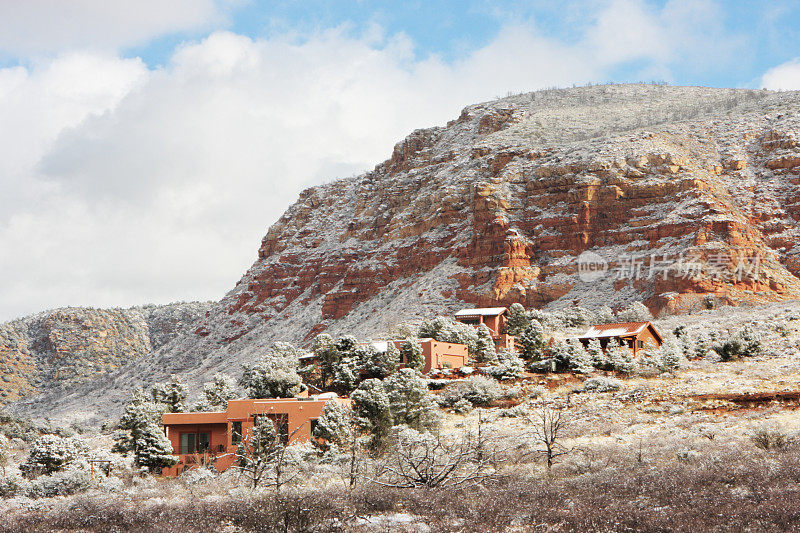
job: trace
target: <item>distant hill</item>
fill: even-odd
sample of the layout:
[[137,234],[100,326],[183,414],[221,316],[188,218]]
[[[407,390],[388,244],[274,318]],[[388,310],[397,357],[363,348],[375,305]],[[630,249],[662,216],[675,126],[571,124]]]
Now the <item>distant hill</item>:
[[0,405],[20,398],[47,392],[67,391],[93,380],[157,350],[176,337],[187,332],[187,327],[200,318],[211,307],[211,303],[181,303],[159,306],[148,306],[120,309],[67,308],[44,312],[0,325]]

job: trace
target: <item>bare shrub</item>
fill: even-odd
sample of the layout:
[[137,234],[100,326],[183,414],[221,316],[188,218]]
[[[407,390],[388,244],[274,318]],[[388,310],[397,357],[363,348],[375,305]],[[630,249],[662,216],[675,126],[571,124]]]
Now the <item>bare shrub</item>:
[[552,468],[555,459],[570,453],[574,450],[565,446],[562,442],[571,420],[564,410],[544,407],[537,410],[534,415],[528,418],[531,425],[532,440],[537,447],[536,451],[544,455],[548,470]]
[[766,451],[784,451],[789,448],[793,440],[781,427],[768,424],[762,424],[754,429],[750,434],[750,438],[754,445],[759,448]]

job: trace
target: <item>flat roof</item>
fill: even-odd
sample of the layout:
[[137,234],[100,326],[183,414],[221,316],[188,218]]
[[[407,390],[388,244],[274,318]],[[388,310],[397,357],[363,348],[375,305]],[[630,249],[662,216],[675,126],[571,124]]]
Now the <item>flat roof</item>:
[[494,307],[492,308],[481,308],[463,309],[455,313],[455,316],[459,317],[462,316],[494,316],[499,315],[507,311],[507,307]]
[[179,413],[164,413],[162,416],[162,423],[165,425],[215,424],[219,423],[223,424],[227,424],[227,412],[223,411],[217,411],[215,412],[201,412]]

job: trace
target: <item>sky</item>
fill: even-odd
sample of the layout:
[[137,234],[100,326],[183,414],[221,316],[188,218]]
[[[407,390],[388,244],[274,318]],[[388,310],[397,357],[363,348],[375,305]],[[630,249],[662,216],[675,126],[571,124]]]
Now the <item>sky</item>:
[[414,129],[444,124],[465,106],[516,92],[586,83],[664,81],[672,84],[800,90],[800,3],[795,1],[747,2],[707,0],[600,0],[449,2],[440,0],[391,2],[368,1],[123,0],[0,0],[0,321],[63,306],[107,307],[222,298],[255,259],[261,237],[304,188],[367,171],[390,156],[393,145]]

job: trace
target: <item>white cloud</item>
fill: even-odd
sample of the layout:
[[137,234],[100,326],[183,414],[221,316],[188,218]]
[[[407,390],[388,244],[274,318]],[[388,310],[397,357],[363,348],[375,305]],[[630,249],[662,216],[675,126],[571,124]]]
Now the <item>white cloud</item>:
[[794,59],[770,69],[764,74],[761,80],[761,87],[773,90],[800,90],[800,59]]
[[224,15],[213,0],[146,0],[124,1],[94,0],[1,0],[0,5],[0,51],[17,56],[24,56],[52,53],[67,49],[112,49],[140,44],[160,35],[174,32],[203,29],[224,22]]
[[651,12],[643,2],[636,0],[613,0],[607,9],[601,12],[594,27],[589,31],[587,37],[595,52],[596,58],[605,65],[616,64],[639,59],[653,59],[660,63],[668,60],[672,45],[666,37],[664,28],[660,21],[657,13]]
[[[544,37],[532,26],[508,26],[491,43],[452,64],[435,57],[414,60],[413,45],[404,35],[384,36],[377,30],[360,37],[341,30],[327,30],[301,42],[287,38],[255,40],[228,32],[216,32],[201,42],[182,46],[163,69],[147,70],[141,61],[85,53],[60,56],[31,66],[0,69],[0,196],[0,278],[0,319],[61,305],[117,305],[222,297],[254,259],[259,241],[268,228],[305,187],[366,170],[389,156],[394,144],[415,128],[441,124],[456,116],[463,106],[514,91],[601,80],[615,63],[632,57],[616,50],[613,61],[597,62],[598,31],[577,44],[569,45]],[[670,54],[659,46],[635,56],[655,63]],[[633,43],[641,38],[633,33],[622,40]]]

